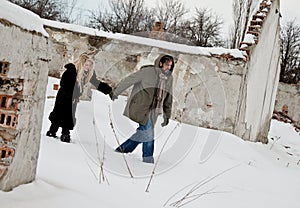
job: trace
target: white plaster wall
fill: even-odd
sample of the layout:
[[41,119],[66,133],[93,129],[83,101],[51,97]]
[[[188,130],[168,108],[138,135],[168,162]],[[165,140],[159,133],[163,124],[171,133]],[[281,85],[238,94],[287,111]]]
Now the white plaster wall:
[[275,109],[277,111],[282,111],[282,107],[285,105],[289,106],[288,107],[288,115],[295,121],[299,123],[300,123],[300,85],[295,85],[282,83],[280,82],[278,86],[277,97],[276,96]]
[[245,117],[245,128],[250,131],[249,138],[243,138],[253,141],[265,141],[274,107],[277,88],[278,84],[280,68],[279,65],[279,57],[280,53],[279,48],[279,35],[280,31],[279,24],[280,17],[279,16],[279,12],[275,13],[276,9],[279,11],[279,0],[274,0],[272,3],[271,8],[265,21],[260,35],[258,44],[256,45],[251,53],[249,64],[247,68],[248,72],[247,71],[248,76],[246,82],[246,103],[245,110],[246,108]]
[[58,78],[65,69],[64,70],[64,65],[75,60],[80,54],[81,53],[88,50],[89,48],[88,40],[88,36],[87,35],[83,35],[75,34],[69,31],[59,30],[57,30],[54,28],[51,29],[46,29],[52,42],[55,44],[55,47],[51,47],[51,62],[49,62],[49,64],[50,74]]
[[[119,40],[109,39],[106,38],[103,42],[97,43],[99,52],[95,56],[95,69],[98,77],[104,79],[113,86],[126,76],[135,71],[141,66],[147,64],[152,64],[158,55],[162,53],[172,54],[176,60],[176,65],[173,73],[174,79],[174,106],[172,114],[173,118],[184,122],[203,127],[218,129],[227,131],[231,133],[236,133],[235,129],[240,128],[238,120],[245,116],[245,110],[238,113],[241,103],[245,101],[245,97],[242,97],[243,86],[246,70],[246,62],[235,60],[228,60],[224,58],[217,58],[209,56],[189,54],[176,51],[171,51],[164,49]],[[58,38],[54,40],[54,47],[57,48],[64,45],[65,50],[60,59],[53,59],[50,64],[50,70],[57,68],[62,64],[63,54],[69,54],[74,53],[73,41],[78,45],[89,44],[88,38],[78,34],[77,40],[75,35],[63,31],[60,38],[63,42],[57,42]],[[84,52],[87,47],[77,48],[76,53]],[[48,28],[49,34],[55,34]],[[77,44],[80,38],[83,44]],[[134,57],[140,58],[134,61]],[[57,53],[55,56],[59,57]],[[91,95],[82,97],[88,97]]]
[[42,125],[46,89],[48,74],[48,62],[51,58],[51,54],[49,52],[49,48],[51,44],[45,37],[27,32],[15,26],[5,26],[0,23],[0,43],[1,47],[0,54],[1,61],[7,61],[11,63],[8,78],[13,78],[24,79],[24,87],[22,100],[19,106],[19,116],[17,128],[17,133],[15,139],[11,142],[15,147],[15,154],[6,174],[0,179],[0,190],[4,190],[7,191],[19,185],[33,181],[35,177],[40,144],[40,137]]
[[199,126],[223,130],[230,132],[232,132],[235,112],[238,104],[238,94],[242,77],[244,62],[225,61],[217,58],[202,56],[197,56],[185,54],[181,54],[179,57],[179,61],[176,65],[174,73],[176,75],[174,81],[175,90],[174,93],[176,98],[174,104],[174,115],[178,116],[177,112],[181,112],[184,108],[183,119],[184,122]]
[[[238,104],[238,93],[242,77],[242,73],[246,62],[240,61],[227,61],[217,58],[206,56],[188,54],[184,54],[177,52],[125,42],[119,41],[118,42],[112,41],[111,46],[108,42],[96,57],[96,62],[103,64],[99,67],[96,67],[98,74],[103,74],[103,78],[110,81],[112,85],[117,84],[120,80],[136,70],[142,65],[149,64],[153,64],[156,58],[161,54],[169,54],[175,57],[176,63],[173,73],[174,81],[173,100],[174,98],[172,118],[177,120],[199,126],[224,130],[232,132],[235,112]],[[139,62],[131,64],[125,61],[127,56],[140,55]],[[99,69],[106,70],[99,73]]]
[[[135,71],[142,65],[153,64],[158,55],[164,53],[173,55],[176,60],[175,68],[173,73],[174,79],[174,99],[173,118],[188,123],[199,126],[224,130],[232,133],[234,125],[235,114],[238,104],[240,85],[245,65],[245,61],[236,61],[202,55],[186,54],[176,51],[171,51],[154,47],[119,40],[109,39],[105,39],[101,42],[97,43],[99,52],[95,56],[95,68],[97,76],[114,86],[123,78]],[[89,44],[88,37],[81,34],[76,37],[74,34],[63,31],[58,36],[58,31],[53,31],[53,28],[47,28],[51,38],[57,51],[61,52],[61,58],[52,60],[50,64],[50,71],[58,69],[65,56],[63,54],[70,54],[74,53],[79,54],[87,50]],[[89,85],[86,90],[89,95],[81,97],[85,99],[90,96],[89,91],[90,87]],[[73,43],[78,46],[85,44],[85,47],[79,47],[75,50]],[[59,49],[64,45],[64,53]],[[54,57],[60,57],[58,52]],[[53,38],[59,36],[60,38]]]

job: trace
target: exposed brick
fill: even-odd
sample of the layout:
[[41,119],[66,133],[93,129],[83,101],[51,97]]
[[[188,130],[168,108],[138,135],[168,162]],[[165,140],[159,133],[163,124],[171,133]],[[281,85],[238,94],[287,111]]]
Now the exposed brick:
[[12,148],[6,146],[2,146],[1,148],[0,146],[0,159],[11,157],[13,157],[15,152],[16,151]]
[[9,69],[9,67],[10,63],[8,62],[6,62],[0,61],[0,75],[3,76],[7,76]]
[[13,128],[15,129],[17,125],[18,121],[18,115],[16,114],[11,114],[2,112],[1,114],[0,112],[0,126],[4,127]]
[[7,110],[17,110],[18,106],[18,102],[19,102],[18,98],[17,98],[13,96],[5,95],[0,95],[0,109]]

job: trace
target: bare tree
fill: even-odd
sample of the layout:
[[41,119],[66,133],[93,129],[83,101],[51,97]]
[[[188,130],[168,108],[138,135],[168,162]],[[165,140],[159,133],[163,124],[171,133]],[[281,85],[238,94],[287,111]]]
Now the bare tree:
[[243,7],[243,1],[245,0],[233,0],[233,23],[234,21],[233,26],[230,31],[230,48],[237,48],[238,45],[240,40],[241,28],[242,23]]
[[155,22],[155,14],[154,9],[151,9],[145,8],[143,14],[144,12],[144,14],[140,21],[139,31],[151,31],[153,28],[153,26]]
[[233,0],[232,9],[233,7],[233,25],[230,31],[230,35],[229,46],[231,48],[236,48],[240,45],[239,44],[244,38],[247,31],[248,24],[250,19],[250,17],[254,9],[254,7],[257,2],[257,0]]
[[206,46],[223,46],[224,43],[221,37],[220,32],[223,21],[218,16],[213,14],[208,9],[196,9],[196,16],[185,21],[184,16],[188,12],[180,0],[164,0],[163,4],[154,10],[149,9],[144,6],[144,0],[116,0],[110,2],[110,9],[102,10],[99,9],[97,13],[91,13],[91,14],[88,26],[110,32],[115,32],[129,34],[133,34],[148,37],[146,33],[151,31],[157,19],[163,22],[167,28],[166,32],[162,37],[166,41],[174,42],[191,45]]
[[[254,1],[252,0],[244,0],[246,1],[245,4],[245,11],[243,21],[243,26],[241,30],[241,37],[240,41],[244,40],[244,38],[246,34],[249,22],[249,21],[251,17],[250,15],[253,13],[254,7]],[[237,46],[238,48],[238,45]]]
[[223,42],[220,33],[221,27],[223,23],[219,16],[212,14],[211,11],[206,8],[196,8],[196,14],[192,21],[188,27],[189,33],[188,35],[191,35],[190,39],[196,44],[194,45],[205,47],[218,46],[222,46]]
[[156,10],[156,16],[158,20],[164,22],[165,26],[165,27],[169,33],[173,33],[173,34],[177,35],[178,27],[179,23],[183,20],[183,16],[188,13],[188,11],[185,7],[181,0],[163,0],[161,5],[158,6]]
[[91,11],[91,13],[89,17],[89,22],[88,20],[87,26],[101,30],[109,32],[120,32],[121,30],[122,29],[118,27],[116,17],[111,13],[107,11],[109,10],[101,11],[100,8],[97,12]]
[[9,0],[9,1],[33,12],[38,15],[42,18],[64,22],[72,22],[71,15],[72,17],[73,10],[76,4],[77,4],[77,0],[70,0],[72,1],[66,0]]
[[300,81],[300,26],[295,23],[295,21],[288,21],[282,28],[280,36],[281,42],[280,46],[281,58],[281,64],[280,81],[288,83],[296,83]]
[[120,27],[121,27],[121,31],[119,32],[126,33],[132,33],[137,30],[136,29],[138,26],[137,22],[138,23],[142,14],[144,5],[144,0],[128,0],[130,1],[122,0],[117,0],[116,2],[112,1],[111,5],[113,11],[117,18],[117,22]]
[[117,32],[126,34],[130,34],[150,29],[150,25],[153,26],[155,20],[154,19],[153,11],[145,8],[144,4],[144,0],[118,0],[110,2],[110,10],[103,11],[99,9],[97,13],[92,13],[90,16],[89,26],[107,31],[113,32]]

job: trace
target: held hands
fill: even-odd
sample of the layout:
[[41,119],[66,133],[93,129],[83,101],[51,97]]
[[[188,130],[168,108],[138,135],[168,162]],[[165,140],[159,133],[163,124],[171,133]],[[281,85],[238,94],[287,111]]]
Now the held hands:
[[97,89],[106,95],[112,92],[112,88],[106,83],[102,82],[99,83],[101,84],[99,84]]
[[169,118],[167,118],[165,114],[163,116],[164,120],[161,124],[162,127],[166,126],[166,124],[167,126],[169,122]]
[[111,99],[113,101],[119,98],[117,97],[119,96],[114,95],[113,91],[112,90],[109,94],[109,96]]

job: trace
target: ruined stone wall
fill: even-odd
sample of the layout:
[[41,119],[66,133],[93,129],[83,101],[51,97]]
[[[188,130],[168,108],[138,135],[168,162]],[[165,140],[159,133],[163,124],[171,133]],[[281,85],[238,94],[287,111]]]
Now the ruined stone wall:
[[41,132],[46,89],[48,74],[48,63],[51,57],[48,48],[50,44],[46,38],[38,34],[34,34],[23,30],[11,24],[0,24],[0,32],[1,36],[0,41],[0,83],[1,81],[0,90],[0,190],[8,191],[18,185],[31,182],[35,179],[40,143],[40,132]]
[[[240,107],[237,111],[236,128],[233,133],[246,140],[267,142],[267,137],[274,108],[277,88],[279,80],[280,66],[279,67],[280,45],[279,39],[280,29],[279,25],[280,18],[279,11],[280,9],[279,0],[274,0],[272,1],[262,1],[259,9],[258,14],[266,14],[263,16],[260,15],[260,21],[256,20],[258,19],[257,15],[254,15],[249,27],[249,31],[251,34],[255,34],[256,42],[248,52],[249,56],[249,60],[246,67],[241,88],[240,103]],[[255,32],[253,30],[253,26],[256,26]]]
[[300,104],[299,106],[300,100],[300,85],[288,84],[283,83],[279,82],[275,105],[275,111],[281,112],[284,105],[286,105],[288,109],[288,116],[293,119],[293,120],[299,124],[300,124]]
[[[95,69],[98,77],[114,86],[123,78],[135,71],[142,65],[153,64],[156,57],[162,54],[169,54],[175,57],[176,62],[173,74],[174,78],[174,106],[172,116],[173,119],[198,126],[223,130],[233,132],[234,126],[235,114],[238,104],[240,86],[243,76],[243,72],[246,62],[241,59],[234,60],[227,57],[217,57],[184,53],[179,51],[172,51],[161,48],[101,37],[97,38],[92,36],[77,33],[77,39],[75,33],[60,31],[51,27],[46,27],[51,39],[59,36],[60,39],[55,38],[54,45],[57,54],[61,54],[59,61],[51,61],[50,66],[50,73],[55,74],[54,70],[60,69],[61,63],[65,63],[65,54],[72,54],[75,48],[72,44],[80,42],[83,47],[79,47],[75,50],[77,54],[94,47],[99,51],[95,56]],[[64,53],[60,52],[57,48],[65,48]],[[84,98],[90,98],[90,92],[89,95],[84,94]],[[62,74],[63,68],[60,72]]]
[[[248,55],[248,61],[233,58],[227,54],[217,55],[212,54],[208,55],[194,54],[177,50],[169,50],[161,47],[132,42],[121,39],[91,35],[54,28],[46,25],[47,30],[54,44],[57,59],[52,61],[50,71],[61,69],[62,63],[66,63],[66,55],[79,54],[91,48],[96,48],[98,52],[95,56],[96,64],[95,70],[98,76],[113,86],[126,76],[139,69],[141,65],[152,64],[159,54],[167,53],[175,57],[176,63],[174,70],[174,106],[172,115],[174,119],[187,123],[203,127],[223,130],[237,135],[246,140],[268,142],[266,140],[275,103],[275,98],[278,84],[279,66],[279,0],[267,1],[263,0],[258,10],[250,24],[248,33],[255,36],[254,42],[241,49],[246,51]],[[91,94],[83,96],[88,99]]]

